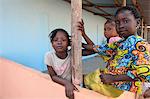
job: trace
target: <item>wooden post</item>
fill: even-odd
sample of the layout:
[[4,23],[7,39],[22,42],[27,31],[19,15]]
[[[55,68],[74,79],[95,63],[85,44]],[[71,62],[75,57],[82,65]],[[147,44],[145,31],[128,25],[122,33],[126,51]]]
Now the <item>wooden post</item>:
[[147,38],[148,35],[147,34],[147,24],[145,24],[144,29],[144,38],[147,42],[148,39]]
[[126,0],[123,0],[123,5],[121,6],[126,6]]
[[72,76],[73,74],[72,79],[74,84],[82,84],[82,78],[83,80],[82,75],[82,53],[81,48],[82,50],[81,41],[82,39],[80,31],[77,28],[77,22],[81,21],[82,15],[82,0],[71,0],[71,29],[72,43],[72,47],[71,45],[72,50],[71,53],[72,51],[71,55],[72,54],[71,64],[73,68],[72,71]]
[[141,20],[141,37],[143,37],[143,17]]

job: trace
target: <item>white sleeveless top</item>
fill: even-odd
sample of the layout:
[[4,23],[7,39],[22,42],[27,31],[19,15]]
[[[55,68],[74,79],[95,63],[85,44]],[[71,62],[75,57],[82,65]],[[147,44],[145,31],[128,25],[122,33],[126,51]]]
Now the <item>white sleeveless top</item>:
[[68,52],[68,56],[64,59],[61,59],[56,56],[55,52],[47,52],[45,55],[44,63],[49,66],[53,66],[52,67],[58,76],[59,76],[67,80],[71,81],[71,63],[70,65],[71,57],[70,59],[71,55],[69,50]]

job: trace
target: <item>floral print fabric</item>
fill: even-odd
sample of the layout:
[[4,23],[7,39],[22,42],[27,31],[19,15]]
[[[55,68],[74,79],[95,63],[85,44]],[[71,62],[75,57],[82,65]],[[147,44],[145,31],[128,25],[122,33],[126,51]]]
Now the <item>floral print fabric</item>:
[[146,41],[145,43],[144,41],[141,37],[132,35],[126,39],[123,39],[117,42],[110,44],[101,45],[96,48],[96,51],[97,49],[99,55],[106,61],[108,61],[108,66],[104,71],[104,73],[115,75],[125,74],[133,79],[137,79],[139,81],[131,82],[121,82],[123,81],[113,83],[111,84],[121,90],[125,90],[128,91],[141,93],[142,89],[141,86],[141,82],[150,82],[150,60],[149,45]]

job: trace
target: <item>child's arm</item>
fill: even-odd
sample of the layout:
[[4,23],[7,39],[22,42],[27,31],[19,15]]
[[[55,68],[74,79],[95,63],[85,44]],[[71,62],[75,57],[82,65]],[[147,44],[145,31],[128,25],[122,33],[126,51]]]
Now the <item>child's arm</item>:
[[84,56],[93,54],[98,52],[97,48],[98,46],[97,47],[94,45],[90,45],[82,43],[82,47],[85,49],[82,49],[82,55]]
[[80,22],[78,22],[78,30],[80,30],[82,34],[82,36],[85,40],[87,44],[82,43],[82,47],[85,49],[82,49],[82,55],[85,56],[90,55],[96,53],[92,50],[86,49],[84,45],[91,46],[92,49],[94,44],[91,39],[86,35],[84,27],[84,23],[83,20]]
[[82,49],[82,55],[84,56],[91,55],[95,53],[96,52],[85,49]]
[[[87,44],[82,43],[82,48],[83,46],[84,50],[82,50],[82,55],[85,55],[83,56],[88,55],[95,53],[97,53],[102,56],[110,57],[112,55],[109,55],[113,53],[109,53],[113,51],[113,49],[109,48],[109,46],[108,45],[104,46],[105,45],[99,46],[95,46],[94,44],[86,34],[84,28],[84,24],[82,19],[82,22],[77,22],[79,23],[78,26],[78,30],[80,30],[82,34],[83,37],[87,43]],[[106,60],[109,59],[108,57]]]
[[86,35],[84,27],[84,23],[83,20],[80,22],[78,22],[78,30],[80,30],[82,34],[83,39],[84,38],[88,45],[94,45],[94,44],[90,38]]
[[74,99],[74,95],[73,90],[78,90],[72,83],[67,80],[62,78],[58,76],[57,75],[51,66],[47,66],[48,70],[49,73],[53,81],[62,85],[65,86],[65,92],[67,97],[69,97],[69,99]]
[[90,45],[88,44],[82,43],[82,47],[86,49],[86,50],[93,51],[95,52],[93,48],[94,45]]

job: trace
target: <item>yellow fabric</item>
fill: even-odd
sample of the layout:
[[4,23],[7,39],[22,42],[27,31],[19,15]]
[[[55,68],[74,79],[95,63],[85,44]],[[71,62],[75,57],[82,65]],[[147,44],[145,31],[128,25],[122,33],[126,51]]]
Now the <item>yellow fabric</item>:
[[99,78],[100,72],[100,71],[98,68],[97,70],[86,75],[84,78],[85,87],[97,92],[109,97],[113,97],[114,98],[120,96],[123,92],[123,91],[116,88],[110,85],[103,84],[101,81],[100,76]]

